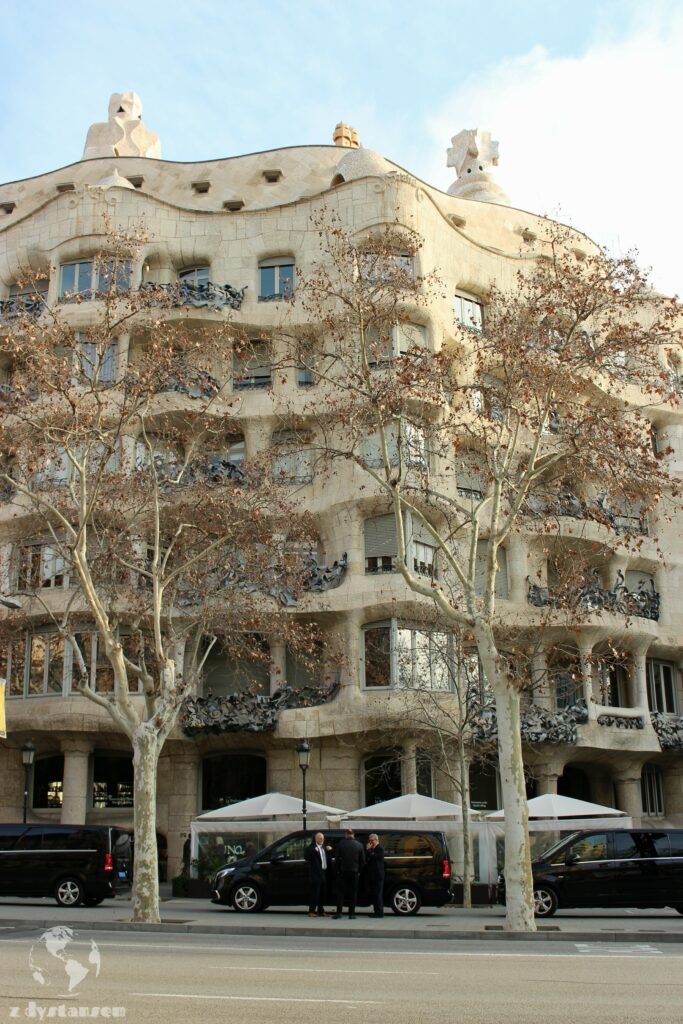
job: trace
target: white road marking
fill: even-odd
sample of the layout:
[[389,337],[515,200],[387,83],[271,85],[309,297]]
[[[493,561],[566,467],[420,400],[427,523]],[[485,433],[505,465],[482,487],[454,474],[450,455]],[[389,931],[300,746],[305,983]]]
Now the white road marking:
[[614,944],[585,942],[587,943],[574,943],[579,954],[592,956],[597,955],[605,956],[609,955],[624,956],[629,955],[646,956],[664,956],[663,951],[647,943],[634,944],[624,943]]
[[206,965],[211,969],[219,970],[252,971],[263,972],[267,971],[274,972],[315,973],[329,974],[333,973],[348,974],[397,975],[401,976],[414,974],[421,977],[429,975],[440,976],[437,971],[405,971],[373,970],[316,968],[298,968],[251,966],[236,965],[232,966],[222,965]]
[[379,1000],[313,998],[295,997],[238,996],[234,995],[216,995],[184,993],[179,994],[151,992],[130,992],[129,995],[140,997],[176,999],[195,999],[230,1001],[265,1002],[305,1003],[326,1004],[340,1004],[352,1006],[361,1005],[383,1005]]

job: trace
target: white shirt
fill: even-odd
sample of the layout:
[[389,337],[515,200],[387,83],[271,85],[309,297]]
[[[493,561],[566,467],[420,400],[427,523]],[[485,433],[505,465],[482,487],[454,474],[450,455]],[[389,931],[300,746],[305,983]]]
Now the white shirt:
[[316,844],[316,848],[318,851],[322,862],[322,866],[323,870],[326,870],[327,866],[326,860],[326,856],[324,848],[322,845]]

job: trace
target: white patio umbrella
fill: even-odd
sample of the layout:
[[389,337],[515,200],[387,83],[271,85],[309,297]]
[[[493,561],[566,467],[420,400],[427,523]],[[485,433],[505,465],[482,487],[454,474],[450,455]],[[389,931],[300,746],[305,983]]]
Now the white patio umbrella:
[[[214,809],[199,816],[196,820],[202,821],[209,820],[219,821],[268,819],[292,816],[301,818],[303,809],[302,799],[277,792],[273,792]],[[311,816],[317,815],[325,817],[331,815],[337,816],[346,814],[340,809],[308,800],[306,801],[307,814]]]
[[358,819],[422,820],[428,820],[438,818],[450,818],[461,816],[462,812],[461,805],[440,800],[414,793],[409,793],[392,799],[357,809],[342,816],[345,820]]
[[[549,819],[595,817],[618,816],[624,816],[626,812],[609,807],[557,794],[548,793],[527,800],[529,818]],[[489,820],[503,820],[505,816],[504,809],[500,809],[485,816]]]

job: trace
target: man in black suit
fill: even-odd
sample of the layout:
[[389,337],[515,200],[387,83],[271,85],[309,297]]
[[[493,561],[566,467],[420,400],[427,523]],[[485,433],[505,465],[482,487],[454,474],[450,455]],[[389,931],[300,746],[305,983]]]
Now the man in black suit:
[[345,829],[345,836],[337,845],[335,853],[335,860],[337,891],[337,911],[333,917],[339,920],[342,916],[344,902],[348,904],[350,920],[355,918],[358,884],[360,872],[365,863],[365,855],[362,844],[356,840],[352,829]]
[[327,872],[330,861],[329,856],[331,849],[324,846],[324,834],[318,832],[311,843],[304,852],[304,857],[308,865],[309,885],[309,917],[318,916],[325,917],[324,905],[327,887]]
[[365,853],[367,864],[367,876],[373,907],[373,913],[369,916],[381,919],[384,915],[384,889],[385,867],[384,861],[385,853],[379,842],[378,834],[370,834]]

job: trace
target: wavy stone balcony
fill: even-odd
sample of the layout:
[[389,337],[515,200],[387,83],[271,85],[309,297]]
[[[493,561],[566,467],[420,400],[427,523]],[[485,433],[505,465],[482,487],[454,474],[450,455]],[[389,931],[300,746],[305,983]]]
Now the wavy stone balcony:
[[569,602],[573,607],[590,612],[605,611],[612,614],[638,617],[658,622],[660,611],[660,596],[655,588],[654,581],[649,580],[649,590],[647,581],[642,581],[637,591],[631,591],[626,588],[624,574],[619,569],[616,581],[611,590],[602,589],[598,575],[573,592],[562,596],[536,584],[532,583],[528,577],[528,602],[536,608],[558,607]]

